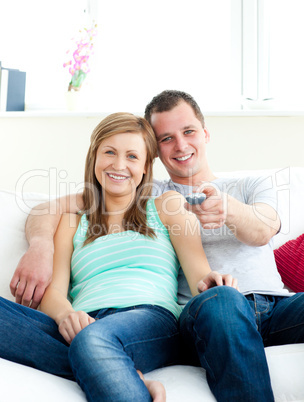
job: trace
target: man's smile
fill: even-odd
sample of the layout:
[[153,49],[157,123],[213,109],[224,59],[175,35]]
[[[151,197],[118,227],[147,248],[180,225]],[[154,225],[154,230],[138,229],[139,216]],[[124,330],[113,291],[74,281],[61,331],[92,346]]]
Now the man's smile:
[[182,162],[187,161],[193,156],[193,153],[188,154],[183,156],[172,158],[174,159],[178,161],[178,162]]

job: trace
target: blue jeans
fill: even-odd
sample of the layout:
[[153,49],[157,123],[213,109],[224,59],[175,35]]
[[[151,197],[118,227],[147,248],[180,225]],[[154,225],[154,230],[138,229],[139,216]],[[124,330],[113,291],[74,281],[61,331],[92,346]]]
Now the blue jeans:
[[150,395],[137,373],[136,368],[145,373],[160,367],[177,363],[179,338],[177,322],[173,314],[161,307],[146,305],[122,309],[101,309],[96,316],[97,321],[83,329],[74,339],[70,346],[69,355],[70,364],[77,381],[85,392],[89,401],[151,401]]
[[0,357],[70,379],[76,379],[86,394],[88,401],[151,401],[150,394],[137,374],[136,369],[140,370],[144,373],[166,365],[175,364],[177,360],[179,339],[177,321],[171,313],[161,307],[145,305],[121,309],[103,309],[90,314],[97,320],[85,328],[75,337],[70,346],[63,339],[54,320],[43,313],[0,298]]
[[[180,329],[187,355],[186,363],[198,364],[205,368],[209,386],[217,401],[260,402],[270,402],[274,400],[265,353],[264,346],[278,345],[304,342],[304,293],[299,293],[290,297],[278,297],[255,294],[244,296],[233,288],[225,286],[210,289],[190,300],[183,310],[180,319]],[[193,359],[188,361],[190,355]]]

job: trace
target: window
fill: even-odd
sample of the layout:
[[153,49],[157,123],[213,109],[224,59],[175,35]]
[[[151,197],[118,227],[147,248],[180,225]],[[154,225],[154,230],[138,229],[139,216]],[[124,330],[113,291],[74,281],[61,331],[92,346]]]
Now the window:
[[265,103],[262,99],[275,98],[272,106],[287,109],[304,108],[304,54],[301,50],[304,33],[302,18],[304,14],[304,0],[298,0],[137,0],[54,0],[50,1],[32,0],[0,0],[0,59],[5,67],[24,69],[27,73],[26,101],[28,109],[43,108],[65,108],[64,97],[70,78],[67,69],[62,68],[71,39],[79,29],[89,25],[93,18],[98,24],[95,52],[90,61],[91,70],[81,90],[85,98],[85,108],[102,112],[127,111],[142,113],[146,104],[156,94],[165,89],[180,89],[192,94],[204,110],[237,110],[243,108],[243,98],[254,99],[245,103],[245,107]]
[[66,52],[70,45],[70,38],[86,23],[87,15],[85,11],[87,4],[87,0],[54,0],[50,1],[32,0],[0,0],[0,60],[4,67],[15,68],[26,71],[26,102],[29,108],[59,108],[64,106],[64,91],[68,86],[69,78],[68,73],[63,67],[66,57]]
[[288,106],[294,108],[304,108],[304,53],[303,49],[304,31],[304,26],[303,22],[304,14],[304,4],[303,0],[291,0],[287,1],[279,0],[270,0],[271,9],[269,13],[270,35],[269,39],[270,43],[269,48],[269,82],[270,94],[277,100],[278,104]]
[[145,105],[157,93],[165,89],[179,89],[191,93],[205,109],[236,108],[239,102],[238,93],[231,79],[235,62],[232,56],[232,24],[231,1],[223,0],[165,0],[142,1],[138,0],[99,1],[98,14],[99,36],[98,48],[96,52],[98,68],[92,73],[96,87],[96,99],[100,108],[106,111],[121,110],[142,111]]
[[304,107],[304,99],[303,95],[304,87],[304,52],[302,51],[304,34],[303,18],[304,14],[304,0],[242,0],[242,34],[243,42],[242,47],[243,97],[253,99],[252,104],[256,103],[261,105],[264,99],[272,98],[272,107],[287,109],[296,109]]

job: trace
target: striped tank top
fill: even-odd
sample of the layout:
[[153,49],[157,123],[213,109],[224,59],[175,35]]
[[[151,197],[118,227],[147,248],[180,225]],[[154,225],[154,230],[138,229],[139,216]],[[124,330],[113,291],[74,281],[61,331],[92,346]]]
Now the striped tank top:
[[157,238],[151,238],[134,231],[129,230],[122,232],[109,234],[98,238],[91,243],[84,246],[88,224],[85,214],[82,216],[73,240],[74,249],[71,261],[71,286],[70,293],[73,308],[77,311],[91,312],[103,308],[121,308],[144,304],[150,304],[163,307],[171,311],[178,319],[181,309],[177,302],[177,279],[179,268],[179,262],[170,240],[168,231],[162,223],[159,217],[155,206],[154,199],[150,198],[147,203],[147,221],[149,226],[154,229]]

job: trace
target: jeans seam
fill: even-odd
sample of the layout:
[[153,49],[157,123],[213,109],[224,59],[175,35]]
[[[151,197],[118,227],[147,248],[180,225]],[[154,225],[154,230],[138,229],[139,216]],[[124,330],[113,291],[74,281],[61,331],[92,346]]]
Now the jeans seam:
[[124,345],[124,349],[125,349],[130,346],[132,346],[138,344],[143,344],[147,342],[152,343],[150,342],[158,341],[163,339],[167,339],[172,338],[179,334],[179,332],[178,331],[173,334],[155,338],[147,339],[139,341],[129,343]]
[[[210,376],[211,378],[212,376],[213,381],[216,381],[216,376],[215,376],[213,371],[210,365],[209,364],[208,360],[206,359],[205,352],[203,356],[203,357],[206,367],[204,367]],[[206,350],[206,343],[204,339],[200,337],[198,332],[197,331],[195,327],[195,322],[192,328],[196,335],[196,339],[203,343],[204,345],[204,350]],[[211,297],[206,300],[213,298]]]
[[[196,315],[195,313],[194,319],[196,319],[199,312],[203,304],[209,300],[213,299],[213,298],[218,296],[217,292],[215,295],[211,296],[208,298],[202,301],[196,310]],[[194,300],[189,307],[188,311],[189,311],[190,314],[190,311],[194,302]]]
[[264,310],[260,312],[257,311],[257,304],[256,299],[254,296],[254,301],[255,309],[256,313],[261,314],[259,315],[264,314],[268,312],[269,312],[270,308],[269,303],[269,301],[267,301],[267,308]]
[[275,331],[269,333],[269,335],[271,335],[278,334],[278,333],[286,331],[292,329],[302,326],[304,323],[299,323],[299,324],[292,326],[288,327]]
[[[189,306],[187,314],[190,318],[192,322],[192,330],[190,333],[193,331],[194,332],[196,336],[195,337],[198,341],[203,343],[204,345],[204,350],[206,350],[206,344],[204,339],[200,337],[195,327],[195,323],[198,315],[204,303],[218,296],[218,293],[217,293],[203,300],[196,309],[196,312],[194,316],[191,313],[192,307],[196,300],[194,298]],[[205,368],[208,373],[213,380],[215,382],[216,378],[212,369],[208,361],[205,356],[205,352],[203,357],[205,365]]]
[[267,307],[262,311],[261,312],[257,310],[257,303],[256,298],[254,293],[254,305],[255,309],[256,321],[257,328],[259,331],[260,333],[262,330],[262,318],[261,320],[262,315],[268,313],[270,310],[270,305],[268,300],[267,303]]

